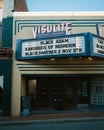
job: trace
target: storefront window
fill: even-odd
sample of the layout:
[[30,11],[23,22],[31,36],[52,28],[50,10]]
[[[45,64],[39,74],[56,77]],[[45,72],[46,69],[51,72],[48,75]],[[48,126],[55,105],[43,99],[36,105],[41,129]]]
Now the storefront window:
[[88,104],[89,100],[88,99],[88,92],[89,94],[88,89],[88,81],[86,80],[79,80],[78,83],[79,81],[78,86],[77,92],[78,98],[78,104]]
[[65,102],[68,104],[73,104],[73,87],[74,87],[71,81],[68,81],[65,91]]
[[88,96],[87,89],[87,82],[85,81],[83,82],[82,83],[82,95],[84,96]]
[[39,83],[40,93],[40,97],[39,97],[41,101],[45,103],[46,102],[48,102],[48,91],[47,80],[40,80]]
[[91,91],[90,89],[91,93],[91,104],[98,105],[104,105],[104,76],[103,75],[100,75],[92,77],[91,82]]

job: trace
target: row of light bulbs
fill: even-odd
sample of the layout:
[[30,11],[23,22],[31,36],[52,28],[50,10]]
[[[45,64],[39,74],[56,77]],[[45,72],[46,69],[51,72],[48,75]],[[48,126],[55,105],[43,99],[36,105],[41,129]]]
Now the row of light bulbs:
[[[91,61],[94,59],[91,57],[87,57],[88,60]],[[51,61],[55,61],[55,58],[51,58]],[[68,58],[71,60],[73,60],[73,58],[71,57]],[[82,59],[82,57],[79,57],[79,59]]]

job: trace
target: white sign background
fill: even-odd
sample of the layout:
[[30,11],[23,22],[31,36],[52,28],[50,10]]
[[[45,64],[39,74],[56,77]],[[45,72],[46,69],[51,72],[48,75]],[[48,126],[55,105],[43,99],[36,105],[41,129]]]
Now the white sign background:
[[94,45],[93,49],[95,50],[93,50],[95,54],[99,54],[104,55],[104,40],[100,38],[94,37],[93,38],[93,47]]
[[31,57],[44,56],[57,55],[72,54],[85,53],[85,40],[84,36],[76,36],[72,37],[66,37],[62,38],[64,37],[50,39],[40,40],[32,40],[22,41],[22,54],[21,52],[22,57]]

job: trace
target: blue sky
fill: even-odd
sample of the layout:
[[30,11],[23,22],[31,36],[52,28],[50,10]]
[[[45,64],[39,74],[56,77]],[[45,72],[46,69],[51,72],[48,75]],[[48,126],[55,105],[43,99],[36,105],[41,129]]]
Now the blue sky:
[[40,11],[57,11],[55,12],[60,11],[104,11],[104,0],[27,0],[27,3],[29,11],[35,11],[33,12],[37,11],[35,12]]

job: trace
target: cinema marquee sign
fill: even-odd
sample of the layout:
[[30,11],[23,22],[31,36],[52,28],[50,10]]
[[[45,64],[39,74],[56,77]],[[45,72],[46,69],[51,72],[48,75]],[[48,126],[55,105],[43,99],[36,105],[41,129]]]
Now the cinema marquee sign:
[[63,35],[67,35],[71,34],[71,29],[72,31],[71,24],[72,23],[67,22],[66,23],[54,24],[42,25],[38,26],[40,25],[34,27],[33,30],[34,39],[35,38],[48,37],[52,37],[58,35],[56,36]]
[[104,38],[100,38],[99,36],[99,38],[95,36],[93,38],[93,55],[98,56],[104,57]]
[[19,60],[33,59],[40,58],[44,58],[61,57],[75,57],[82,56],[80,57],[87,56],[104,56],[104,44],[103,46],[104,40],[102,38],[98,38],[98,37],[90,33],[83,33],[81,34],[77,34],[62,36],[53,37],[47,38],[29,39],[21,40],[17,40],[16,46],[16,59]]

